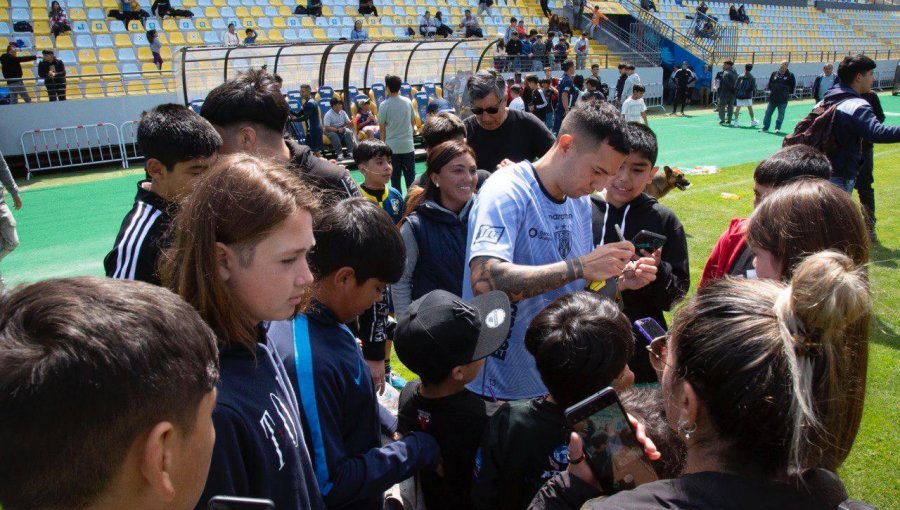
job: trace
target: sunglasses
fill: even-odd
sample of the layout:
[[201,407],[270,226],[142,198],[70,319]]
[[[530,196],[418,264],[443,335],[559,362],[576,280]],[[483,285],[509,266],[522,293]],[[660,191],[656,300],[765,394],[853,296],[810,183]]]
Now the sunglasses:
[[500,99],[502,100],[495,106],[486,108],[474,107],[471,108],[471,112],[475,115],[481,115],[485,113],[492,114],[497,114],[500,110],[500,106],[504,100]]
[[650,361],[653,368],[658,372],[662,372],[666,366],[673,369],[675,368],[670,366],[665,362],[667,355],[667,343],[669,338],[668,334],[654,339],[646,347],[650,354]]

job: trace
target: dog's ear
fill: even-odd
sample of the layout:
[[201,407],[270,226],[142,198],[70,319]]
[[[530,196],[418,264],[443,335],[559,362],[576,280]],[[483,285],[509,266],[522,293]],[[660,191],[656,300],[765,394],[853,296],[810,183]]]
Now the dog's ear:
[[664,166],[664,171],[667,178],[669,178],[672,174],[672,168],[671,168],[668,166]]

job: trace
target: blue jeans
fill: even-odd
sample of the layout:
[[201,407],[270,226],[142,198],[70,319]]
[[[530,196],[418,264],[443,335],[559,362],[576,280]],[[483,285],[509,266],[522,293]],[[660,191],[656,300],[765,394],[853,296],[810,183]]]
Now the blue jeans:
[[544,120],[545,124],[550,131],[552,132],[554,125],[554,114],[552,111],[548,111],[545,115]]
[[854,187],[855,183],[855,179],[849,179],[836,176],[832,176],[829,180],[830,182],[849,194],[852,194]]
[[769,102],[763,120],[763,130],[767,131],[770,127],[772,115],[775,109],[778,108],[778,116],[776,120],[775,127],[776,130],[780,130],[784,120],[787,104],[788,103],[782,103],[778,104]]

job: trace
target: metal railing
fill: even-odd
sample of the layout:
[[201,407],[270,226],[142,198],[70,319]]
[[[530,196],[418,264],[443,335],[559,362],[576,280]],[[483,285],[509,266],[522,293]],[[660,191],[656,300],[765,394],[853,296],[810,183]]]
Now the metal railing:
[[889,60],[898,56],[900,52],[889,50],[878,50],[873,52],[833,51],[770,51],[748,52],[735,52],[727,57],[717,58],[715,64],[721,64],[725,59],[730,59],[737,63],[743,63],[766,64],[787,61],[795,63],[813,63],[838,62],[846,56],[850,56],[860,53],[864,54],[875,60]]
[[[163,93],[172,93],[176,89],[173,75],[169,72],[161,72],[154,74],[138,72],[130,73],[117,73],[81,74],[69,74],[66,78],[66,82],[62,87],[56,86],[56,93],[62,96],[61,100],[94,99],[108,97],[132,96]],[[51,102],[51,95],[43,79],[39,78],[24,78],[17,84],[11,84],[7,81],[7,86],[11,91],[11,103],[20,101],[31,102]],[[28,97],[28,101],[13,94],[16,89],[23,90]]]
[[117,162],[128,167],[122,156],[121,137],[119,128],[113,124],[99,123],[92,124],[32,130],[21,133],[20,143],[25,160],[28,180],[33,172],[47,170]]
[[640,5],[630,0],[620,0],[622,4],[631,12],[633,16],[663,37],[669,39],[680,46],[708,61],[713,58],[715,51],[715,41],[718,36],[720,25],[710,18],[712,25],[712,32],[709,37],[699,37],[691,31],[684,33],[643,9]]
[[635,37],[630,32],[625,30],[616,24],[608,20],[601,20],[597,29],[602,31],[632,51],[632,53],[637,59],[630,60],[633,62],[647,64],[654,66],[659,64],[660,58],[658,39],[656,39],[656,45],[652,44],[651,40]]
[[119,128],[121,144],[121,150],[123,166],[128,167],[128,161],[142,159],[143,155],[137,143],[137,127],[140,120],[125,121]]

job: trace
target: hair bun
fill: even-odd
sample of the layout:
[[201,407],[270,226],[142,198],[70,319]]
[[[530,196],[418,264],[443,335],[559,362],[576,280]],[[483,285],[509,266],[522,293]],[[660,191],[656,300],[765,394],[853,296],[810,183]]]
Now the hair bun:
[[816,253],[807,257],[797,265],[791,283],[790,306],[792,314],[800,327],[805,342],[818,345],[831,343],[848,325],[855,322],[870,312],[871,302],[868,281],[864,268],[856,266],[850,258],[839,252],[829,250]]

